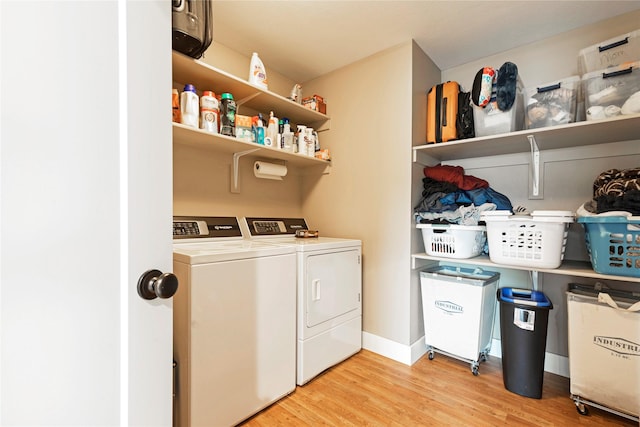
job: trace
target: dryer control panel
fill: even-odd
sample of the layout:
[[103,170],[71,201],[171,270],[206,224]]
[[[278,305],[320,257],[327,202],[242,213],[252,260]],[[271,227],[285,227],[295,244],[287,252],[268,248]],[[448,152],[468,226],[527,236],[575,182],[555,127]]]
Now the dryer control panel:
[[252,237],[259,236],[283,236],[290,235],[295,236],[299,230],[308,230],[306,222],[303,218],[251,218],[247,217],[246,222],[250,233]]

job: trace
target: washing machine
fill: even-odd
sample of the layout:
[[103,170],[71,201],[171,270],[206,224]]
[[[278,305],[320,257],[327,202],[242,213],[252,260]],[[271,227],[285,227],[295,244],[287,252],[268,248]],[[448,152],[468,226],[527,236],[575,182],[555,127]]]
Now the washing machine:
[[242,223],[245,234],[249,235],[252,241],[263,241],[295,248],[296,254],[297,296],[297,371],[296,380],[298,385],[304,385],[323,371],[352,356],[362,348],[362,285],[361,240],[324,237],[296,237],[296,233],[305,234],[308,229],[306,221],[302,218],[266,218],[244,217]]
[[186,427],[235,425],[293,391],[296,386],[296,251],[291,247],[243,239],[238,219],[234,217],[175,217],[173,224],[174,273],[178,276],[180,287],[174,298],[174,356],[176,364],[176,425]]

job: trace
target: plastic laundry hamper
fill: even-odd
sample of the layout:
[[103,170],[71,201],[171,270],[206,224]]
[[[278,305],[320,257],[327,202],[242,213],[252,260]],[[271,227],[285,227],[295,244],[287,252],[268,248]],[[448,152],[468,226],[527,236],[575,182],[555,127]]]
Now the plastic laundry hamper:
[[490,349],[496,305],[496,293],[500,274],[495,272],[469,268],[438,266],[420,272],[425,332],[425,340],[430,359],[434,359],[435,351],[470,363],[472,374],[478,375],[479,363],[485,360]]
[[596,273],[625,276],[640,277],[640,217],[627,216],[596,216],[580,217],[576,220],[585,228],[585,238],[592,266]]
[[417,224],[416,228],[421,229],[424,243],[425,251],[427,255],[461,259],[474,257],[480,255],[486,242],[486,226],[471,226],[451,224]]
[[500,210],[496,211],[486,211],[481,214],[481,219],[486,222],[490,261],[500,264],[553,269],[559,267],[563,259],[567,240],[569,224],[574,221],[574,214],[570,211],[535,211],[528,215],[514,215],[509,211]]
[[586,415],[588,405],[594,406],[633,420],[637,422],[640,411],[640,296],[636,293],[596,288],[592,286],[576,284],[570,284],[567,297],[568,337],[570,377],[570,392],[579,413]]

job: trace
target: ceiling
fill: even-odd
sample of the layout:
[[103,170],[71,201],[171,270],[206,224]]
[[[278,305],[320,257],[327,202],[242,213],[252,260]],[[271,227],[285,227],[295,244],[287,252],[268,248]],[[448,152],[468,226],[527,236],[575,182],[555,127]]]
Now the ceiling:
[[448,1],[426,0],[404,1],[377,1],[367,0],[345,1],[309,0],[305,1],[269,0],[254,1],[214,0],[214,41],[248,56],[257,51],[268,70],[272,69],[298,82],[305,82],[385,49],[413,39],[442,71],[446,69],[631,11],[640,9],[640,1],[584,1],[580,0],[548,1]]

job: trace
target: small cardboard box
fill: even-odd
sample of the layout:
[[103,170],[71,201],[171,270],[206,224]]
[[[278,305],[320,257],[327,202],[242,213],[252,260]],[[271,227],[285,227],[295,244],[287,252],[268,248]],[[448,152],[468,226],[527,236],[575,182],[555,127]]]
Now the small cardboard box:
[[310,97],[303,98],[302,105],[312,110],[317,111],[323,114],[326,114],[326,105],[323,98],[320,96],[315,94]]
[[249,142],[254,142],[254,138],[253,133],[251,127],[251,116],[240,115],[236,114],[235,119],[235,128],[236,138]]

